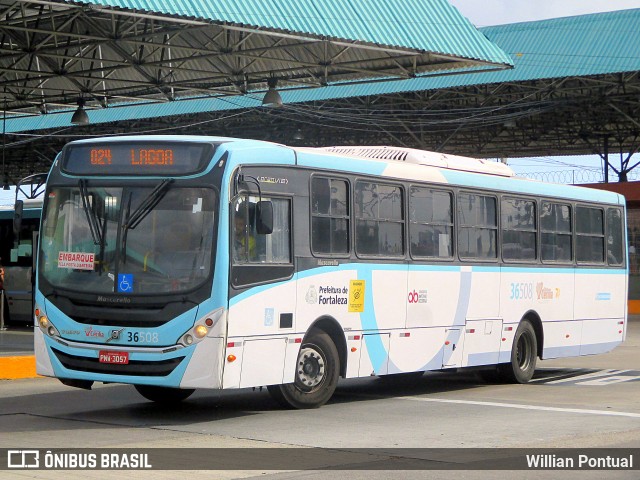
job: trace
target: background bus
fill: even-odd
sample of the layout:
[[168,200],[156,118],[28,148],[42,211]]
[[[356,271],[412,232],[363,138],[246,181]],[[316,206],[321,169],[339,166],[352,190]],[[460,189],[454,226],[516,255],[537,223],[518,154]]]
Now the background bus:
[[482,368],[501,380],[523,383],[532,379],[537,359],[607,352],[623,341],[626,328],[627,257],[623,197],[613,193],[519,179],[503,164],[413,150],[378,147],[306,149],[255,141],[213,137],[142,136],[79,141],[68,144],[54,164],[47,182],[37,277],[35,347],[38,374],[59,377],[64,384],[90,389],[94,381],[129,383],[151,401],[174,401],[186,398],[197,388],[240,388],[266,385],[277,401],[296,408],[317,407],[330,399],[339,378],[382,376],[469,367]]
[[0,256],[5,269],[5,281],[4,286],[9,308],[9,315],[5,315],[5,319],[9,318],[12,323],[31,324],[33,320],[33,290],[32,273],[34,269],[34,247],[37,243],[37,234],[39,227],[42,208],[42,199],[25,201],[24,218],[21,229],[18,235],[14,235],[13,228],[15,210],[13,205],[9,206],[0,206]]
[[[35,262],[34,254],[40,222],[43,202],[44,184],[47,174],[35,174],[20,180],[17,185],[13,204],[0,206],[0,256],[5,269],[5,281],[4,286],[9,311],[5,313],[5,319],[15,324],[33,324],[33,303],[34,295],[33,291]],[[14,219],[16,215],[16,201],[20,198],[18,209],[22,220],[18,230],[14,230]]]

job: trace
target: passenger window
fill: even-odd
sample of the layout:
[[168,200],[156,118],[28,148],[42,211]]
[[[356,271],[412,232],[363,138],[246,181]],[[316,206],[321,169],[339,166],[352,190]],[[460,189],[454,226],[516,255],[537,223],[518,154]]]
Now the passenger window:
[[311,245],[313,253],[328,254],[348,254],[350,242],[349,231],[350,226],[349,205],[349,190],[348,183],[344,180],[314,176],[311,185]]
[[571,209],[570,205],[547,202],[541,203],[540,218],[541,240],[541,258],[543,262],[563,262],[567,263],[572,261],[572,222]]
[[598,208],[580,207],[576,207],[576,258],[578,262],[585,263],[604,263],[604,227],[603,210]]
[[403,193],[401,187],[367,182],[357,182],[355,189],[356,228],[356,253],[366,255],[391,256],[404,256],[404,240]]
[[618,266],[622,265],[624,260],[623,247],[623,228],[622,213],[620,209],[611,208],[607,212],[607,260],[608,264]]
[[534,261],[537,257],[537,235],[536,212],[535,202],[527,200],[512,198],[504,198],[501,203],[502,235],[502,256],[505,261]]
[[497,258],[497,221],[496,198],[490,196],[462,193],[458,195],[458,242],[459,254],[461,258],[484,260],[492,260]]
[[453,199],[452,194],[448,192],[419,187],[412,187],[410,191],[409,204],[410,254],[415,257],[450,259],[453,254],[452,244],[453,232]]

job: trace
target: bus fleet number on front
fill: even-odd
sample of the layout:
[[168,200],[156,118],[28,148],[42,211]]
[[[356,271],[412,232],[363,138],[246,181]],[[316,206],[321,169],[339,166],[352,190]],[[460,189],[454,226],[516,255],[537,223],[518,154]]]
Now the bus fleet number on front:
[[148,332],[141,332],[133,331],[127,333],[127,341],[133,343],[143,343],[145,344],[158,343],[158,333]]

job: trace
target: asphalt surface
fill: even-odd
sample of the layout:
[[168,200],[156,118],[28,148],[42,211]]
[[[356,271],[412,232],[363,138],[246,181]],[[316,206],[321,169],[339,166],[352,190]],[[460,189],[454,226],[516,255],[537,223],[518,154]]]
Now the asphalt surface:
[[32,327],[23,327],[9,326],[4,330],[0,330],[0,356],[27,355],[33,355],[33,334]]
[[[631,319],[626,342],[609,354],[539,362],[534,380],[526,385],[486,384],[475,372],[430,372],[417,381],[391,384],[377,378],[342,381],[333,399],[320,409],[301,411],[283,410],[263,391],[249,389],[232,391],[199,391],[178,407],[162,407],[146,401],[129,385],[96,385],[92,391],[69,388],[50,378],[0,381],[0,448],[78,449],[83,448],[183,448],[184,456],[199,454],[197,448],[243,448],[256,453],[254,458],[235,468],[210,471],[188,471],[183,474],[195,478],[260,478],[278,479],[303,478],[312,480],[329,478],[372,479],[400,478],[531,479],[638,479],[640,471],[487,470],[485,451],[481,452],[486,463],[475,463],[477,452],[468,448],[503,449],[571,448],[585,451],[590,448],[632,448],[637,454],[636,463],[640,459],[640,318]],[[144,472],[12,470],[0,472],[1,478],[120,478],[125,474],[140,478],[176,478],[175,471],[157,470]],[[345,458],[332,457],[330,463],[337,471],[308,470],[303,449],[314,447],[326,449],[312,452],[336,451]],[[446,461],[469,466],[469,470],[410,470],[409,460],[422,454],[430,463]],[[274,455],[292,460],[278,468],[261,468]],[[408,452],[407,448],[444,448],[449,450]],[[263,448],[275,449],[272,455],[266,457]]]

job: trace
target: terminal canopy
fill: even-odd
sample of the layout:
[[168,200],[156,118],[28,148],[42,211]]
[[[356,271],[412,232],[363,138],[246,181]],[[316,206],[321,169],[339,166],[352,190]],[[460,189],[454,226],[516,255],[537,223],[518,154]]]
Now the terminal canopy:
[[493,69],[510,68],[511,59],[483,35],[446,0],[220,0],[195,0],[176,2],[165,0],[96,0],[90,1],[38,0],[0,0],[0,93],[3,99],[0,106],[12,119],[17,115],[42,115],[59,111],[73,112],[80,104],[85,110],[102,109],[115,105],[171,101],[184,98],[256,94],[262,98],[268,86],[297,88],[376,79],[400,79],[467,68]]

